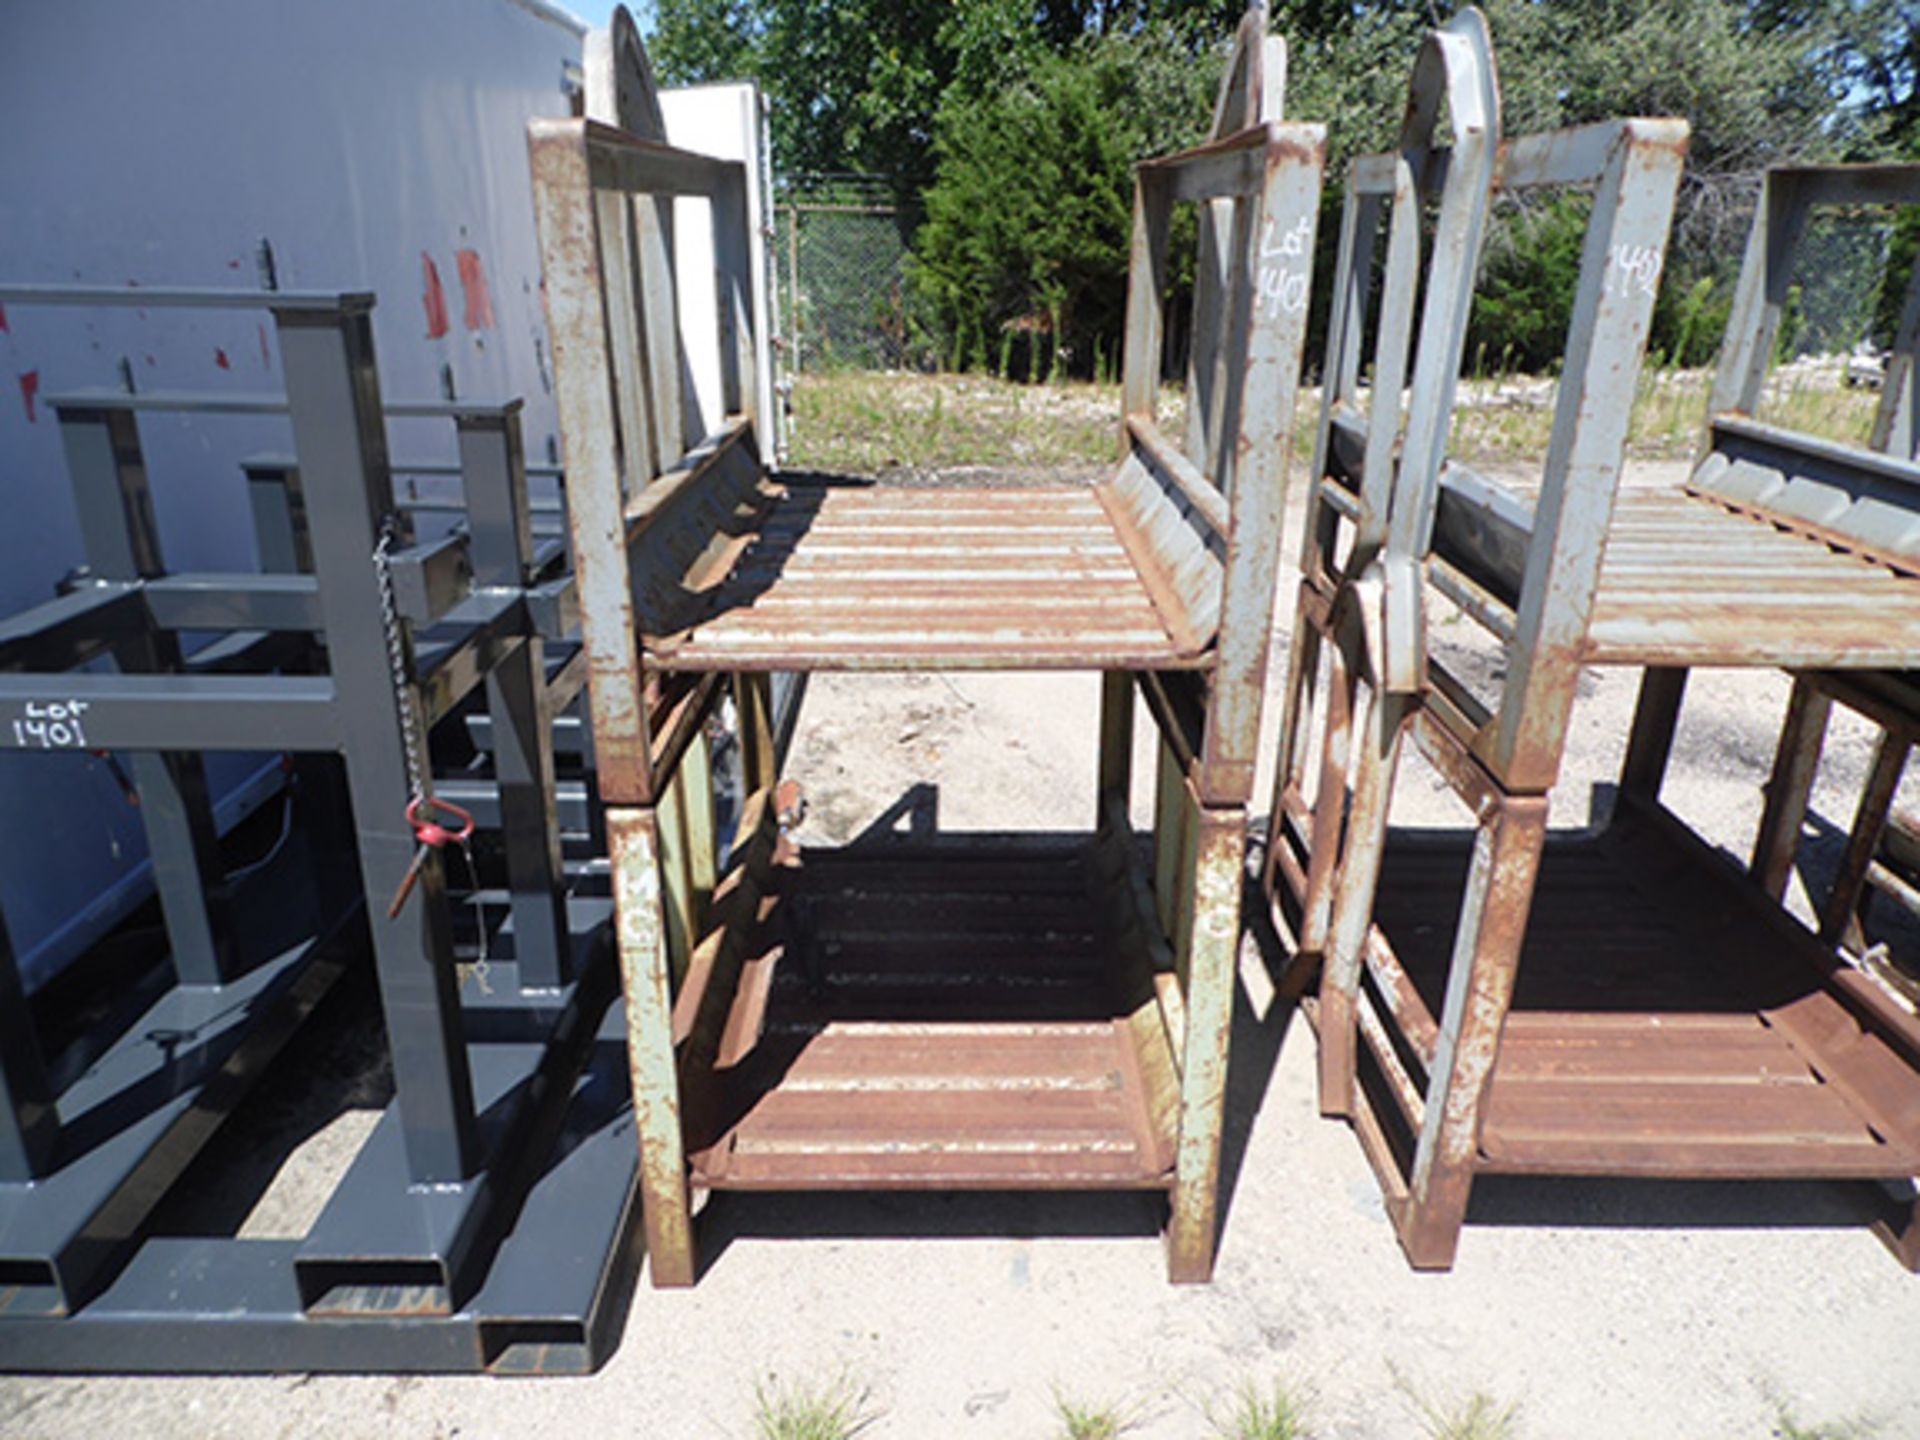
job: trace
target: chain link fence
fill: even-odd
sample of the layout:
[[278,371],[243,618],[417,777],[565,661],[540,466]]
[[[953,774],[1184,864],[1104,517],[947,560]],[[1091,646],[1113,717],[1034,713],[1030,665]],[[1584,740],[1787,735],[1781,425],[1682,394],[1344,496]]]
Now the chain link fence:
[[909,319],[908,243],[916,216],[895,206],[875,181],[840,176],[831,180],[784,181],[775,209],[775,263],[786,345],[785,366],[789,375],[832,369],[898,369],[911,364],[916,348]]
[[1875,323],[1884,287],[1905,278],[1887,275],[1893,228],[1887,213],[1863,210],[1815,211],[1799,247],[1779,344],[1781,359],[1841,354],[1875,341]]
[[[783,177],[774,211],[773,260],[785,348],[781,367],[788,376],[832,370],[890,370],[920,368],[932,362],[932,342],[912,324],[908,244],[919,216],[897,206],[882,182],[870,176]],[[1820,355],[1841,356],[1866,343],[1884,344],[1889,312],[1883,293],[1891,232],[1888,216],[1873,210],[1817,211],[1800,246],[1777,357],[1781,361]],[[1714,251],[1725,257],[1706,300],[1710,309],[1723,307],[1730,297],[1753,196],[1730,194],[1713,216]],[[1710,341],[1717,327],[1710,322],[1704,332]]]

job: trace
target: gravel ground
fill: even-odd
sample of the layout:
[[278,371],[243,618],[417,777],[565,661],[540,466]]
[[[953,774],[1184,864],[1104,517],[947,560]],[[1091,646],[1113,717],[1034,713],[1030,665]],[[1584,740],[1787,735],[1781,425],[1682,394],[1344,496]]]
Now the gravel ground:
[[[0,1433],[8,1436],[603,1435],[748,1437],[768,1387],[843,1388],[871,1420],[867,1437],[1051,1437],[1066,1434],[1065,1406],[1111,1410],[1140,1440],[1211,1435],[1237,1389],[1283,1383],[1306,1403],[1313,1436],[1391,1440],[1437,1433],[1434,1418],[1482,1394],[1518,1410],[1511,1432],[1535,1440],[1796,1435],[1920,1437],[1920,1369],[1911,1360],[1920,1290],[1862,1226],[1848,1194],[1832,1186],[1482,1180],[1452,1273],[1418,1276],[1405,1266],[1356,1140],[1314,1112],[1311,1032],[1267,997],[1251,941],[1235,1042],[1229,1143],[1230,1205],[1215,1283],[1181,1290],[1166,1285],[1155,1214],[1132,1197],[722,1197],[703,1218],[711,1269],[691,1292],[637,1291],[618,1352],[596,1377],[531,1381],[470,1378],[0,1379]],[[802,838],[828,844],[858,832],[916,785],[934,785],[946,828],[1084,828],[1092,811],[1097,682],[1090,676],[819,677],[790,766],[814,806]],[[1741,854],[1751,835],[1787,685],[1780,675],[1697,675],[1669,783],[1669,799],[1717,842]],[[1599,671],[1586,682],[1553,815],[1556,826],[1587,825],[1617,768],[1637,677]],[[1839,718],[1814,803],[1819,820],[1844,829],[1870,753],[1865,728]],[[1453,804],[1414,768],[1403,779],[1401,819],[1450,824]],[[1463,628],[1441,627],[1440,643],[1469,651]],[[1671,480],[1672,467],[1644,467],[1635,480]]]

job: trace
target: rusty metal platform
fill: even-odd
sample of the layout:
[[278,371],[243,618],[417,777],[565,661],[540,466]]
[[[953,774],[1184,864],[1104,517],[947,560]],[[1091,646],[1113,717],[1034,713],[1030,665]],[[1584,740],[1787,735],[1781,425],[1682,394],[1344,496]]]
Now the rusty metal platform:
[[763,515],[694,574],[641,612],[648,663],[674,670],[987,668],[1193,668],[1206,663],[1199,648],[1177,643],[1101,497],[1101,486],[1058,484],[989,489],[788,478]]
[[[693,1188],[1145,1188],[1166,1191],[1168,1277],[1198,1283],[1212,1274],[1241,876],[1282,527],[1285,466],[1308,320],[1325,129],[1281,121],[1284,50],[1256,6],[1242,20],[1207,144],[1136,169],[1117,464],[1101,482],[958,487],[767,473],[756,438],[768,403],[744,358],[752,328],[749,203],[743,168],[662,145],[643,50],[630,30],[589,76],[586,120],[531,122],[529,136],[601,795],[612,857],[650,1277],[657,1286],[694,1283]],[[996,857],[888,849],[879,859],[812,856],[795,877],[769,673],[1069,669],[1100,672],[1099,808],[1078,857],[1054,867],[1025,838]],[[697,426],[686,423],[674,250],[659,219],[676,195],[706,200],[720,290],[721,404]],[[1185,435],[1162,435],[1155,422],[1173,280],[1173,216],[1197,206]],[[743,803],[730,852],[717,854],[714,783],[701,743],[730,687]],[[1139,854],[1128,812],[1137,685],[1159,734],[1155,864]]]
[[[688,1127],[694,1185],[714,1189],[1168,1189],[1173,1177],[1172,1109],[1150,1102],[1147,1073],[1172,1074],[1158,1027],[1133,1027],[1128,1018],[1143,997],[1124,996],[1100,934],[1081,846],[1000,844],[987,848],[940,842],[807,852],[801,868],[781,871],[777,902],[750,953],[768,958],[762,986],[743,982],[728,1029],[747,1038],[735,1063],[716,1068],[713,1103],[696,1106]],[[1142,1056],[1136,1034],[1162,1051]]]
[[[1880,544],[1699,482],[1681,489],[1621,489],[1615,501],[1580,657],[1583,663],[1679,667],[1726,666],[1838,669],[1906,669],[1920,653],[1920,524],[1903,514],[1884,524]],[[1511,634],[1537,486],[1499,484],[1455,470],[1448,475],[1442,507],[1438,577],[1454,597],[1473,605],[1504,636]],[[1857,504],[1803,505],[1813,513],[1864,510],[1863,520],[1876,519],[1871,495]],[[1869,451],[1848,451],[1847,459],[1890,466]],[[1725,474],[1729,466],[1710,460],[1700,474]],[[1736,423],[1721,417],[1715,425],[1731,432]],[[1468,510],[1481,530],[1462,524]],[[1475,541],[1498,537],[1482,550]]]
[[[1901,1179],[1920,1170],[1920,1023],[1756,894],[1737,871],[1667,816],[1633,811],[1599,836],[1549,839],[1482,1119],[1474,1166],[1480,1172],[1754,1178],[1770,1176]],[[1390,1047],[1376,1013],[1362,1016],[1375,1098],[1397,1097],[1385,1131],[1418,1132],[1422,1108],[1404,1076],[1433,1062],[1453,930],[1444,920],[1463,895],[1472,836],[1407,831],[1389,841],[1367,958],[1367,1008],[1391,1010],[1400,1042]]]
[[1732,508],[1710,497],[1677,491],[1624,491],[1616,501],[1584,656],[1589,663],[1695,666],[1904,667],[1920,652],[1920,578],[1755,513]]

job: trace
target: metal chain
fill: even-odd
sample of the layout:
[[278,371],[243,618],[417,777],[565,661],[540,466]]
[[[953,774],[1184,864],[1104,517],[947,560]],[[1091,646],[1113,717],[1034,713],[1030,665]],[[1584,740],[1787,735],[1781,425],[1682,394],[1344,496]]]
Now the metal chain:
[[410,790],[409,800],[422,798],[426,792],[415,711],[409,697],[410,682],[391,571],[391,547],[396,534],[394,518],[390,515],[382,520],[380,536],[372,557],[377,580],[382,622],[393,684],[393,691],[400,727]]
[[[381,614],[410,789],[410,801],[422,798],[426,793],[415,710],[409,699],[410,683],[391,570],[391,549],[397,530],[392,515],[382,520],[380,536],[372,555],[377,580]],[[483,996],[494,993],[490,981],[490,947],[479,877],[470,842],[463,837],[458,842],[467,868],[478,933],[478,954],[474,963],[456,966],[464,978],[472,978]]]

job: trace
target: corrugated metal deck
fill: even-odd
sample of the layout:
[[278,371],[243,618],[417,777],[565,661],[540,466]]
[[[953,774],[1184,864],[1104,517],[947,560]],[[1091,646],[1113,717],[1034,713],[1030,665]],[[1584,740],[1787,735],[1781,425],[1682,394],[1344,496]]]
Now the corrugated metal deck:
[[[807,852],[802,868],[782,871],[781,919],[769,923],[768,944],[780,943],[758,1040],[737,1063],[719,1070],[720,1096],[689,1137],[696,1185],[729,1189],[1165,1189],[1171,1184],[1172,1134],[1152,1121],[1141,1061],[1109,959],[1096,939],[1095,908],[1081,861],[1073,850],[1003,848],[982,853],[944,846]],[[759,1007],[749,984],[735,1009]]]
[[[1483,1115],[1476,1168],[1484,1172],[1666,1176],[1897,1178],[1920,1171],[1920,1079],[1910,1061],[1920,1025],[1779,913],[1762,913],[1725,860],[1678,833],[1676,822],[1634,817],[1598,836],[1550,839],[1531,913],[1515,991]],[[1379,930],[1367,960],[1371,992],[1393,1008],[1404,1043],[1393,1064],[1430,1066],[1453,929],[1445,920],[1460,904],[1470,838],[1413,833],[1390,840],[1376,910]],[[1400,1124],[1418,1123],[1403,1104]]]
[[1906,668],[1920,662],[1920,579],[1758,516],[1685,491],[1628,490],[1616,501],[1584,656],[1587,663],[1680,666],[1754,666],[1806,668]]
[[648,663],[675,670],[993,668],[1196,668],[1205,654],[1182,654],[1092,485],[1046,485],[1001,489],[793,482],[747,535],[729,547],[725,571],[681,599],[682,609],[659,615],[675,628],[645,637]]

